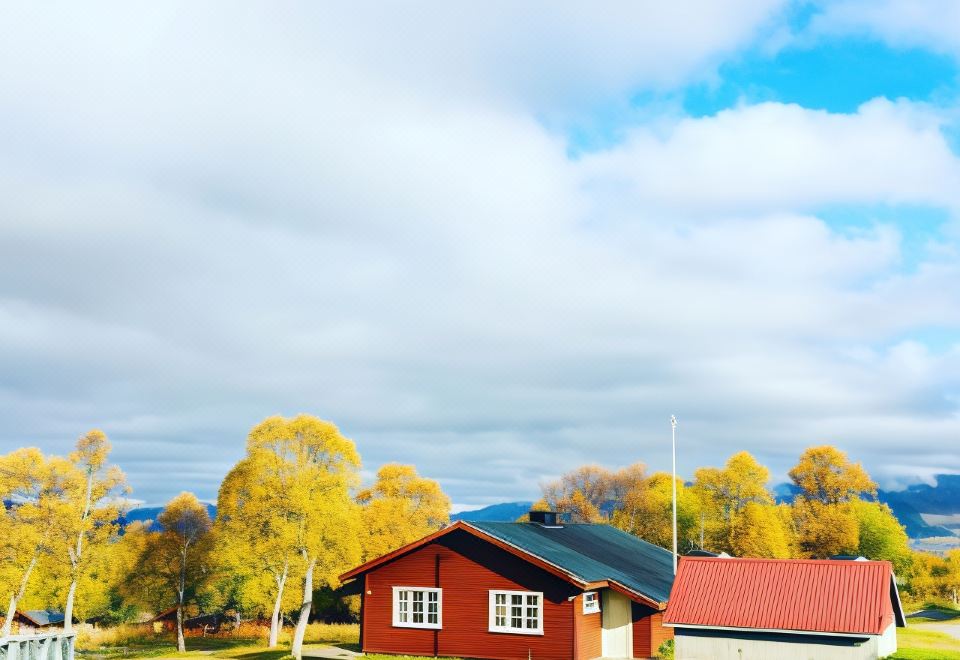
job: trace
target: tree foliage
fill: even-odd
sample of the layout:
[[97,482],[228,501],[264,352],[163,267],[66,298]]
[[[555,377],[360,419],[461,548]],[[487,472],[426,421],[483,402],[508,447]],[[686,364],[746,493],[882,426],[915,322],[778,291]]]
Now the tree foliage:
[[377,557],[440,529],[448,523],[451,503],[449,498],[442,490],[438,482],[420,476],[413,465],[387,464],[378,469],[376,482],[369,488],[361,491],[356,498],[362,507],[361,517],[362,551],[364,561]]
[[877,502],[857,500],[852,503],[858,526],[858,554],[872,560],[886,560],[892,562],[897,573],[906,569],[910,559],[909,541],[904,526],[899,523],[888,505]]
[[309,415],[300,415],[291,419],[276,416],[266,419],[250,432],[246,452],[262,469],[261,475],[267,486],[281,497],[284,514],[293,525],[295,549],[303,571],[302,599],[292,646],[292,654],[299,659],[304,635],[311,610],[315,575],[327,586],[335,586],[339,574],[357,562],[361,555],[359,540],[359,507],[351,496],[351,489],[358,485],[360,459],[353,442],[342,435],[334,424]]
[[741,557],[779,558],[791,558],[795,552],[795,541],[793,537],[789,506],[749,501],[732,515],[730,526],[730,547],[733,555]]
[[175,606],[177,610],[177,645],[180,652],[186,651],[183,632],[184,606],[197,600],[204,586],[213,576],[213,566],[211,560],[212,538],[210,533],[212,525],[206,506],[199,501],[193,493],[184,492],[170,500],[157,520],[162,530],[158,532],[147,532],[144,538],[137,574],[146,587],[143,592],[148,602],[157,612],[167,606]]
[[877,486],[870,478],[860,463],[852,463],[844,452],[832,446],[824,445],[809,448],[803,452],[797,465],[789,471],[789,475],[799,489],[801,498],[830,505],[843,503],[858,498],[864,494],[875,496]]
[[[749,452],[741,452],[729,458],[723,468],[701,468],[696,470],[693,489],[700,502],[701,508],[700,531],[702,540],[699,546],[714,552],[736,553],[738,544],[734,537],[735,532],[733,528],[735,520],[748,505],[753,504],[768,506],[773,504],[773,498],[767,487],[770,476],[768,469],[758,463]],[[750,516],[757,516],[756,512],[752,512]]]
[[221,485],[218,497],[218,514],[216,525],[217,560],[221,568],[218,589],[225,607],[231,607],[235,612],[270,613],[271,629],[268,643],[271,648],[277,645],[282,611],[288,611],[296,605],[295,592],[286,588],[291,577],[300,577],[296,560],[297,525],[292,515],[287,493],[277,488],[277,475],[272,457],[267,452],[256,451],[243,458],[227,475]]

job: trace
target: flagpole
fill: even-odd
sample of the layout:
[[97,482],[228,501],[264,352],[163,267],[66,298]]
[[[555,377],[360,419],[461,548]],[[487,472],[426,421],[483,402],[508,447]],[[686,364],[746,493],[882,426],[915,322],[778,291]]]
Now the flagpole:
[[678,543],[677,518],[677,497],[676,474],[676,436],[677,422],[676,417],[671,415],[672,441],[672,520],[673,542],[673,572],[675,576],[677,571]]

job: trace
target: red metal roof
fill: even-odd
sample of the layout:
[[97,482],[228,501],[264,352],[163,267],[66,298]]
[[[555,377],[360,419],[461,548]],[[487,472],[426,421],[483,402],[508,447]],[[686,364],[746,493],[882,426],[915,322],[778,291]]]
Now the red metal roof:
[[903,621],[890,563],[884,561],[794,560],[682,557],[664,618],[664,624],[732,628],[832,633],[879,634],[894,620],[894,609],[899,610],[898,622]]

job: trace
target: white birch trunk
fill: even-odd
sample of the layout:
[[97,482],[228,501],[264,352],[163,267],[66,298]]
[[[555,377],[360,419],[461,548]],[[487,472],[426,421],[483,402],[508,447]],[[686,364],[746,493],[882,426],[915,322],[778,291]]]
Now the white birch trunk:
[[0,631],[0,637],[6,638],[11,634],[13,618],[15,617],[17,603],[16,594],[12,593],[8,607],[2,631]]
[[6,637],[10,635],[12,629],[12,625],[17,609],[18,602],[24,595],[32,571],[37,561],[37,554],[34,554],[22,578],[18,591],[12,595],[8,606],[7,615],[1,632],[0,630],[0,637]]
[[[304,579],[304,587],[303,598],[292,644],[291,653],[297,660],[301,660],[302,656],[302,646],[304,637],[312,606],[312,596],[313,572],[316,559],[309,559],[307,562],[306,571]],[[304,551],[304,558],[307,559],[307,553]]]
[[277,593],[271,619],[271,624],[268,648],[275,648],[278,643],[278,637],[280,630],[280,612],[285,583],[288,571],[288,563],[285,563],[281,575],[276,576],[277,589]]
[[84,506],[80,521],[80,528],[78,533],[75,552],[71,553],[71,569],[72,581],[68,593],[64,614],[64,632],[72,632],[72,616],[80,562],[82,557],[84,536],[85,532],[84,524],[90,513],[92,499],[93,469],[88,467],[86,491]]
[[177,645],[179,653],[185,653],[185,641],[183,631],[183,616],[182,595],[181,597],[181,602],[178,604],[176,616],[177,626]]
[[64,623],[63,628],[65,632],[72,632],[72,614],[74,605],[75,593],[77,585],[77,580],[75,576],[70,585],[67,597],[64,613]]

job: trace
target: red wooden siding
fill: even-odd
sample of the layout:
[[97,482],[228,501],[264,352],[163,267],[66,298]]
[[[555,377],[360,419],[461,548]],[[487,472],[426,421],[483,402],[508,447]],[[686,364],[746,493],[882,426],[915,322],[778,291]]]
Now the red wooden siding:
[[[574,657],[574,602],[567,599],[577,593],[571,585],[491,544],[457,530],[367,573],[364,595],[363,651],[378,652],[485,658],[500,660],[557,660]],[[533,591],[543,592],[543,636],[488,632],[489,589]],[[392,622],[392,586],[442,587],[442,630],[436,630],[393,627]],[[436,574],[439,557],[439,582]]]
[[663,625],[663,612],[657,612],[649,617],[651,633],[651,647],[652,653],[655,653],[663,642],[674,638],[674,629]]
[[663,613],[645,605],[634,602],[632,606],[633,628],[633,655],[637,658],[648,658],[653,656],[663,642],[673,638],[673,629],[662,626]]
[[583,597],[581,593],[573,602],[576,625],[577,653],[576,660],[588,660],[601,657],[602,653],[602,612],[583,614]]

